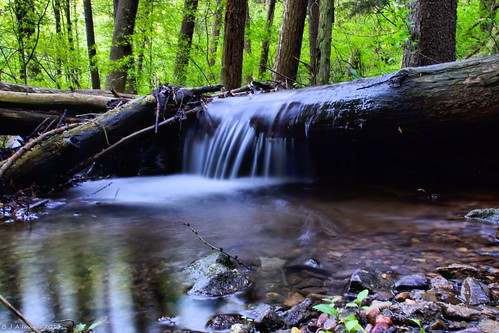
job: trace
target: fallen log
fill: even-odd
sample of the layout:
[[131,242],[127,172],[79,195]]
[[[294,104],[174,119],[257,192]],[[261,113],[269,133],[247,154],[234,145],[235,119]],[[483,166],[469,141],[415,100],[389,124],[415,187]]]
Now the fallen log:
[[[343,83],[276,93],[226,99],[216,99],[209,106],[209,110],[238,106],[244,113],[253,108],[251,123],[257,131],[266,131],[269,136],[290,136],[309,143],[322,171],[332,169],[332,165],[356,158],[356,167],[390,175],[391,169],[381,170],[399,162],[417,165],[431,173],[438,158],[449,158],[450,168],[454,167],[453,163],[485,160],[494,172],[499,162],[489,158],[497,153],[490,151],[490,147],[497,147],[499,140],[497,135],[499,120],[499,54],[456,62],[417,68],[406,68],[394,73],[374,78]],[[4,189],[11,190],[28,186],[34,183],[41,185],[53,185],[66,178],[77,165],[124,137],[154,123],[154,111],[162,109],[153,96],[146,96],[88,122],[42,141],[0,173]],[[185,106],[191,95],[179,91],[162,98],[167,103],[174,102]],[[170,87],[165,87],[158,95],[171,93]],[[269,117],[267,113],[277,111],[274,117]],[[356,169],[347,164],[348,171]],[[483,169],[471,170],[482,173]]]

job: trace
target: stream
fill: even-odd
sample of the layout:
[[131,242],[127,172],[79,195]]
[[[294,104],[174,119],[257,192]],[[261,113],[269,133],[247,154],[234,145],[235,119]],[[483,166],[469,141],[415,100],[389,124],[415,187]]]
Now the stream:
[[[37,326],[42,328],[64,319],[87,323],[104,318],[104,323],[94,332],[164,332],[173,320],[178,326],[206,332],[206,323],[213,315],[223,313],[244,313],[251,304],[265,303],[281,305],[312,293],[332,295],[344,293],[353,270],[360,267],[374,267],[403,274],[432,271],[437,267],[453,263],[485,264],[497,267],[496,226],[463,219],[464,214],[472,209],[499,206],[499,195],[490,191],[448,188],[416,188],[398,189],[278,177],[259,177],[218,180],[190,174],[108,179],[83,183],[65,192],[52,195],[47,213],[33,223],[1,225],[0,240],[0,293]],[[181,222],[189,223],[204,240],[239,258],[246,265],[252,267],[253,287],[245,293],[214,299],[188,296],[180,273],[189,263],[210,253],[211,249]],[[3,306],[0,310],[0,331],[5,332],[21,332],[27,329]]]

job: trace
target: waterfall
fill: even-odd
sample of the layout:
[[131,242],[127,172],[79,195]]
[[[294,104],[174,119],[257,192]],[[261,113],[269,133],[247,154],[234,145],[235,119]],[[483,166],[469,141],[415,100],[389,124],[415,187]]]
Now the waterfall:
[[[307,141],[290,136],[285,137],[279,134],[280,130],[287,125],[282,122],[283,114],[288,114],[292,110],[300,107],[299,103],[286,101],[289,94],[270,94],[272,98],[264,97],[263,95],[251,97],[237,97],[222,99],[217,99],[208,104],[207,112],[199,118],[196,128],[186,135],[184,146],[183,170],[187,173],[198,174],[208,177],[226,179],[241,177],[286,177],[307,175],[309,169]],[[281,95],[276,101],[275,95]]]

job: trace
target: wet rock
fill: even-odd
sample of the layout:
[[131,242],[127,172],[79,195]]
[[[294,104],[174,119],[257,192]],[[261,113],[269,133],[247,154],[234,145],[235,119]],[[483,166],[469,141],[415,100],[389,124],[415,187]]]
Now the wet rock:
[[444,315],[450,319],[465,320],[469,321],[473,320],[477,320],[481,318],[481,312],[477,310],[461,305],[456,305],[445,303],[439,303],[442,307]]
[[468,277],[473,277],[478,278],[481,274],[479,269],[475,267],[469,265],[459,264],[452,264],[445,267],[438,267],[436,271],[444,277],[448,279],[464,279]]
[[431,277],[430,281],[431,287],[431,288],[439,290],[453,290],[454,288],[454,284],[439,274],[429,274]]
[[313,315],[317,315],[319,313],[311,307],[313,303],[311,299],[307,298],[299,304],[286,311],[282,316],[283,321],[287,327],[291,327],[296,326],[310,319]]
[[481,321],[480,322],[478,326],[478,327],[482,333],[495,333],[499,332],[499,322],[495,320],[486,319]]
[[304,301],[304,297],[300,294],[296,292],[292,293],[289,293],[288,296],[284,301],[284,306],[288,308],[291,308],[295,306]]
[[229,333],[250,333],[254,331],[252,325],[246,324],[235,324],[230,327]]
[[419,274],[414,274],[406,276],[403,277],[396,281],[394,285],[397,290],[402,290],[423,289],[428,289],[429,285],[429,281],[427,277],[423,274],[421,273],[417,273]]
[[499,208],[487,208],[485,209],[476,209],[471,211],[465,215],[465,218],[470,219],[474,219],[486,222],[491,223],[499,224]]
[[284,322],[282,318],[278,315],[273,307],[267,304],[261,304],[252,311],[253,315],[255,328],[262,333],[268,333],[284,327]]
[[380,271],[376,269],[368,268],[362,269],[357,269],[352,275],[349,282],[348,293],[352,293],[356,294],[364,289],[368,289],[371,293],[375,293],[383,291],[389,291],[393,283],[393,280],[390,275],[385,274]]
[[[432,302],[416,302],[411,300],[407,300],[403,303],[395,304],[389,308],[392,314],[391,317],[394,323],[399,324],[410,326],[414,325],[413,319],[417,319],[421,322],[430,322],[439,316],[441,312],[441,308],[436,304]],[[382,313],[386,314],[385,312]]]
[[220,314],[214,316],[208,321],[206,327],[212,330],[223,330],[230,329],[232,325],[239,324],[243,324],[243,320],[240,315],[224,314]]
[[475,278],[468,277],[464,280],[461,289],[461,296],[465,301],[466,304],[474,306],[480,304],[489,304],[490,302],[489,291],[486,285],[482,283]]
[[185,269],[188,272],[190,281],[194,283],[188,293],[192,295],[211,296],[223,296],[244,290],[250,286],[250,281],[237,270],[229,258],[220,252],[215,252],[207,256],[194,262]]

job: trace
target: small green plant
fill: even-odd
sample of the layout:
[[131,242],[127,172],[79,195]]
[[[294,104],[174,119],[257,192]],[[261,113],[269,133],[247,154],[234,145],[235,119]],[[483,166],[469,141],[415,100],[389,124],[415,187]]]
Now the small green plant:
[[369,290],[365,289],[359,293],[354,301],[352,302],[347,303],[346,306],[347,307],[357,308],[357,309],[360,314],[361,309],[367,310],[370,308],[366,306],[362,306],[362,304],[363,300],[367,297],[368,293],[368,291]]
[[419,319],[413,318],[409,319],[414,322],[419,328],[419,332],[421,333],[425,333],[425,329],[423,328],[421,323]]
[[[327,304],[319,304],[314,306],[313,308],[324,313],[331,315],[335,317],[337,321],[343,323],[347,332],[347,333],[351,333],[360,332],[364,333],[365,331],[360,324],[357,318],[353,313],[345,317],[341,318],[341,308],[336,307],[337,297],[333,298],[334,299],[325,298],[322,300],[327,302]],[[368,290],[366,289],[359,293],[354,301],[346,304],[346,307],[352,307],[357,308],[359,313],[363,309],[367,309],[370,307],[362,307],[362,301],[368,296]]]

